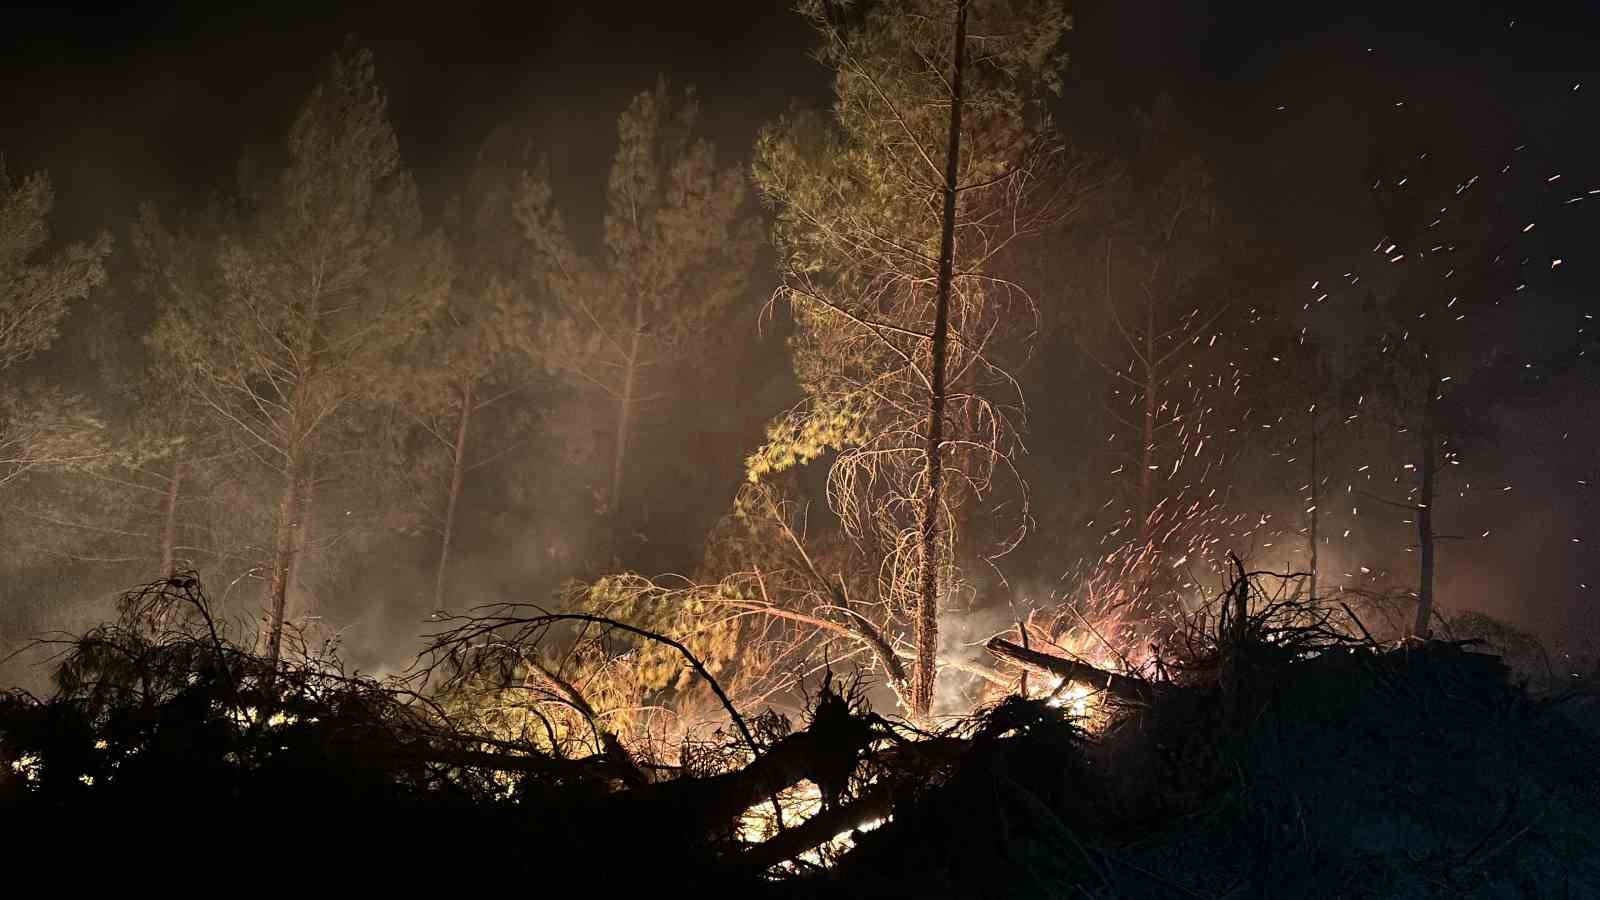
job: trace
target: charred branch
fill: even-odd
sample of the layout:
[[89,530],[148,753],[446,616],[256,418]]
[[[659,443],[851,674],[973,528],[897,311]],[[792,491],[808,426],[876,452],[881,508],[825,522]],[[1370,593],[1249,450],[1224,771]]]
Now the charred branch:
[[1033,672],[1071,681],[1076,681],[1102,688],[1110,695],[1119,699],[1143,703],[1153,702],[1157,693],[1157,685],[1145,680],[1111,672],[1084,662],[1028,649],[997,636],[986,643],[986,650],[998,658]]

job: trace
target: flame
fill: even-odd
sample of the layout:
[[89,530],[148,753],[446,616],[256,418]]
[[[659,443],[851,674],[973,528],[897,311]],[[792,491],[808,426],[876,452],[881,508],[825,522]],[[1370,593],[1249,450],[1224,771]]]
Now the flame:
[[1062,690],[1058,689],[1048,702],[1049,706],[1067,709],[1071,716],[1078,719],[1091,719],[1093,713],[1099,713],[1101,705],[1099,701],[1101,693],[1081,682],[1072,682]]

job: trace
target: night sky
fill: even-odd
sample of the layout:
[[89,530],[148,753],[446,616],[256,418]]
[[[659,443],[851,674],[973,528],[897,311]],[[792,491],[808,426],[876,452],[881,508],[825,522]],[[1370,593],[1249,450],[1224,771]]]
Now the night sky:
[[[70,3],[8,9],[0,36],[0,146],[13,174],[48,167],[58,190],[55,232],[76,239],[127,221],[141,201],[184,206],[229,187],[240,149],[274,141],[329,55],[350,35],[375,52],[402,148],[435,210],[492,127],[514,120],[540,135],[558,190],[577,196],[603,187],[616,111],[660,74],[700,88],[708,131],[725,154],[747,158],[756,129],[792,105],[828,102],[826,73],[808,57],[814,35],[784,2],[716,3],[269,4],[237,9],[211,3],[102,5]],[[1577,193],[1600,186],[1600,7],[1588,3],[1194,2],[1187,0],[1088,0],[1077,7],[1066,93],[1056,113],[1070,142],[1114,155],[1132,139],[1131,111],[1170,93],[1189,128],[1218,165],[1256,253],[1288,270],[1274,291],[1298,291],[1372,261],[1368,252],[1376,238],[1362,174],[1377,151],[1405,154],[1424,144],[1467,175],[1520,141]],[[1584,479],[1596,484],[1599,394],[1591,360],[1566,353],[1575,312],[1599,308],[1595,222],[1568,210],[1537,251],[1566,260],[1564,280],[1530,295],[1505,352],[1537,361],[1541,386],[1495,406],[1502,434],[1472,460],[1478,479],[1515,490],[1462,512],[1462,531],[1494,530],[1500,539],[1441,553],[1441,598],[1512,616],[1548,636],[1600,635],[1599,513]],[[1037,421],[1031,442],[1042,467],[1064,422]],[[1047,391],[1073,367],[1046,357],[1031,377]]]
[[[514,117],[545,133],[553,167],[571,178],[603,178],[607,130],[595,127],[660,72],[700,88],[711,134],[730,149],[744,149],[757,128],[793,103],[814,104],[827,100],[826,74],[808,58],[814,36],[784,2],[583,5],[467,2],[443,10],[404,4],[275,4],[269,8],[228,9],[204,3],[130,4],[119,10],[77,3],[12,6],[0,56],[0,142],[18,171],[48,162],[61,184],[63,228],[96,227],[91,210],[169,196],[184,198],[228,182],[241,144],[272,140],[331,52],[349,36],[375,50],[407,159],[423,179],[457,170],[491,128]],[[1169,92],[1214,135],[1221,160],[1253,166],[1275,138],[1294,145],[1273,148],[1273,175],[1333,161],[1430,112],[1488,144],[1495,128],[1592,68],[1600,12],[1587,3],[1452,3],[1447,14],[1428,4],[1187,2],[1090,0],[1075,7],[1076,29],[1068,38],[1073,84],[1062,104],[1068,130],[1103,137],[1127,128],[1127,110]],[[1426,89],[1404,117],[1386,116],[1372,100]],[[1292,190],[1306,191],[1338,182],[1303,171],[1290,176]]]

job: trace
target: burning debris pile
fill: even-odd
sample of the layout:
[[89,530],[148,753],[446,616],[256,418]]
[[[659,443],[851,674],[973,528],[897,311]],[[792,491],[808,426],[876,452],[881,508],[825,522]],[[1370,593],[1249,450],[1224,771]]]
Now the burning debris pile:
[[[706,895],[885,897],[1578,896],[1600,891],[1600,747],[1508,677],[1506,665],[1463,641],[1380,645],[1309,600],[1271,599],[1243,569],[1213,614],[1197,612],[1146,665],[1115,671],[1001,638],[988,645],[997,662],[1047,688],[1006,696],[953,723],[913,725],[872,712],[861,681],[822,674],[798,724],[774,712],[743,716],[686,646],[665,642],[723,703],[726,726],[679,738],[675,753],[616,730],[553,672],[521,683],[565,697],[571,720],[542,719],[543,740],[471,730],[453,686],[491,672],[473,659],[505,661],[515,635],[545,641],[562,615],[480,623],[472,635],[454,631],[409,682],[344,675],[331,659],[289,658],[274,664],[231,643],[192,578],[162,582],[127,596],[122,619],[66,644],[52,699],[13,694],[0,703],[0,804],[20,809],[229,823],[227,833],[184,838],[202,844],[266,836],[284,820],[315,829],[411,808],[455,810],[424,832],[349,838],[403,851],[411,840],[430,853],[379,877],[443,877],[462,853],[495,853],[487,878],[525,879],[561,871],[615,888],[635,879],[689,886]],[[630,628],[590,617],[587,627]]]

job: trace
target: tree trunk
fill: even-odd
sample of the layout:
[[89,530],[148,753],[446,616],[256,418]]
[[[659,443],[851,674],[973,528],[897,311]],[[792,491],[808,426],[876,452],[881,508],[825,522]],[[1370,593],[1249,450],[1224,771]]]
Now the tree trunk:
[[1235,569],[1235,581],[1229,590],[1232,613],[1227,625],[1225,642],[1220,646],[1219,673],[1219,686],[1221,694],[1223,721],[1228,733],[1237,735],[1240,727],[1242,669],[1246,661],[1248,629],[1248,608],[1250,589],[1250,581],[1242,561],[1231,553],[1229,557]]
[[781,832],[769,840],[746,850],[737,857],[737,863],[753,873],[761,873],[785,861],[793,859],[811,849],[828,842],[839,835],[860,827],[869,822],[888,818],[894,809],[894,794],[889,784],[875,783],[865,788],[859,797],[851,802],[822,810],[803,822]]
[[1026,648],[996,636],[984,645],[987,651],[998,658],[1037,673],[1084,684],[1118,699],[1148,703],[1162,687],[1158,684],[1104,670],[1087,663]]
[[302,547],[301,519],[307,511],[306,498],[301,495],[310,485],[304,474],[311,457],[311,428],[305,427],[310,385],[318,370],[317,337],[323,285],[320,262],[312,285],[298,340],[300,351],[305,354],[305,365],[299,372],[287,404],[287,440],[284,452],[283,483],[274,531],[274,556],[270,574],[268,602],[269,627],[266,655],[274,669],[280,661],[288,595],[293,580],[298,574],[296,562]]
[[290,607],[286,601],[285,618],[294,618],[287,613],[292,611],[299,615],[308,615],[312,609],[304,600],[310,593],[304,574],[305,565],[308,555],[309,536],[314,508],[314,500],[316,485],[316,460],[314,456],[307,460],[297,493],[298,510],[294,520],[294,549],[289,571],[288,586],[288,600],[302,603],[300,607]]
[[917,604],[915,637],[916,657],[913,675],[912,716],[925,721],[931,712],[938,647],[939,551],[938,523],[941,498],[943,428],[946,400],[945,368],[949,325],[949,308],[953,277],[954,235],[958,188],[962,101],[962,77],[966,26],[967,0],[958,0],[955,29],[949,137],[947,145],[941,244],[934,330],[932,338],[932,385],[926,447],[925,495],[920,524],[921,554],[920,591]]
[[1317,598],[1319,539],[1319,505],[1320,496],[1318,448],[1319,437],[1315,409],[1313,405],[1310,434],[1310,465],[1311,481],[1309,530],[1308,531],[1310,549],[1309,564],[1309,583],[1310,595],[1313,600]]
[[1142,550],[1141,555],[1148,564],[1153,564],[1154,541],[1155,527],[1153,519],[1153,510],[1155,502],[1155,440],[1159,379],[1156,365],[1154,336],[1156,324],[1155,300],[1151,298],[1147,304],[1147,317],[1145,333],[1142,440],[1139,505]]
[[434,595],[434,609],[444,609],[443,602],[447,568],[453,535],[458,503],[463,484],[465,451],[470,420],[473,411],[474,395],[473,388],[469,385],[463,388],[458,426],[452,451],[451,478],[441,537],[439,557],[436,572]]
[[174,451],[176,455],[169,478],[164,505],[164,520],[161,540],[159,572],[161,578],[169,578],[173,575],[179,506],[183,471],[183,459],[181,447]]
[[636,299],[634,326],[627,356],[623,361],[624,379],[619,402],[614,441],[614,450],[609,491],[607,499],[611,513],[614,519],[621,507],[621,493],[632,420],[632,411],[637,385],[638,366],[644,327],[644,303],[642,296]]
[[1424,414],[1423,449],[1421,472],[1421,497],[1417,506],[1417,523],[1420,561],[1418,607],[1413,629],[1414,637],[1425,638],[1430,635],[1433,606],[1434,557],[1435,543],[1432,508],[1435,490],[1438,442],[1433,421],[1432,400],[1433,388],[1430,384],[1429,407]]
[[1147,300],[1144,349],[1143,406],[1138,505],[1140,544],[1135,566],[1131,573],[1137,609],[1147,612],[1155,612],[1149,596],[1153,591],[1156,549],[1154,511],[1155,504],[1156,424],[1158,405],[1159,372],[1156,366],[1155,349],[1156,305],[1152,294]]
[[295,551],[295,518],[299,510],[298,493],[300,486],[299,472],[301,448],[295,443],[286,456],[284,476],[274,529],[274,557],[271,565],[268,595],[268,630],[265,654],[271,664],[276,665],[280,658],[288,584]]

